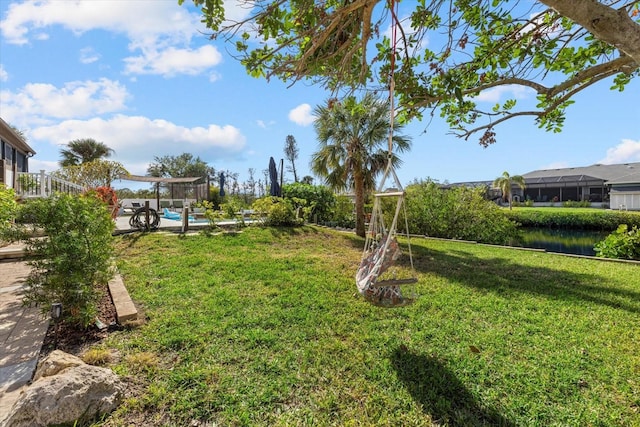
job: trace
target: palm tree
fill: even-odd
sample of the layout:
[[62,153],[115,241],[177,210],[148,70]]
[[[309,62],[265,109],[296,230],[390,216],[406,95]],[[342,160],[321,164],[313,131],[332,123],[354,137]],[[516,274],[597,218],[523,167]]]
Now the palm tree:
[[506,170],[502,175],[494,180],[493,186],[501,190],[503,199],[507,199],[509,204],[509,209],[512,210],[512,187],[514,184],[524,190],[525,188],[525,181],[523,177],[519,175],[510,176]]
[[67,149],[62,149],[60,153],[63,159],[59,162],[62,167],[73,166],[108,157],[115,151],[105,144],[97,141],[91,138],[86,139],[79,139],[70,141],[67,145]]
[[[376,176],[385,169],[388,159],[388,149],[387,144],[389,132],[390,110],[390,102],[377,99],[374,95],[367,93],[359,103],[354,97],[347,97],[342,103],[330,99],[326,105],[316,107],[314,114],[317,118],[314,124],[319,144],[318,151],[312,155],[311,168],[314,173],[322,178],[334,191],[351,190],[355,193],[356,233],[360,236],[365,237],[365,220],[364,209],[365,195],[374,189]],[[394,154],[410,149],[410,137],[394,133],[393,139],[394,153],[391,157],[393,165],[399,165],[402,161]],[[395,129],[399,131],[403,128],[399,124]]]

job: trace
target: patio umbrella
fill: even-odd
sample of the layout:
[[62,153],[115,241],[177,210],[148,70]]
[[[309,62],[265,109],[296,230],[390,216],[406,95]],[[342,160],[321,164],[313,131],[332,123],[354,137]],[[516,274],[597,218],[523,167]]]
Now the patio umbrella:
[[270,157],[269,165],[270,187],[270,195],[280,197],[281,193],[280,186],[278,182],[278,175],[276,166],[274,158]]
[[225,194],[224,188],[225,180],[224,172],[221,172],[219,176],[220,186],[219,195],[224,198]]

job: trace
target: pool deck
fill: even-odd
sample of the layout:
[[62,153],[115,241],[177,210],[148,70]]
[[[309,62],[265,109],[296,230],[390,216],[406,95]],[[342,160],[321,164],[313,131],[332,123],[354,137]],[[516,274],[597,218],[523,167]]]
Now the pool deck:
[[[165,218],[161,215],[158,229],[163,231],[178,232],[206,230],[210,228],[210,224],[207,220],[198,218],[194,221],[188,222],[188,230],[183,230],[183,226],[182,221],[169,219]],[[115,221],[116,227],[114,234],[123,234],[140,231],[136,228],[132,228],[129,224],[130,215],[123,215],[116,217]],[[236,225],[237,221],[235,220],[226,220],[222,221],[217,221],[216,224],[221,227],[232,227]],[[252,220],[245,220],[246,225],[254,221]]]

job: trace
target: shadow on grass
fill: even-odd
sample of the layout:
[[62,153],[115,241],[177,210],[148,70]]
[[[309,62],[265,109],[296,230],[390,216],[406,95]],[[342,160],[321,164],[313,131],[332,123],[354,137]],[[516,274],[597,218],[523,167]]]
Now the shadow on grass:
[[269,230],[273,236],[278,238],[287,237],[291,237],[300,235],[305,234],[319,234],[319,230],[313,227],[309,226],[265,226],[265,228]]
[[435,425],[464,426],[516,426],[514,422],[510,421],[493,409],[482,406],[465,387],[459,379],[454,374],[435,358],[424,355],[416,354],[404,348],[397,348],[391,356],[391,362],[400,379],[417,404],[421,405],[424,413],[430,415]]
[[510,293],[524,293],[573,302],[586,302],[624,310],[635,313],[640,313],[640,292],[618,287],[604,276],[586,273],[563,271],[548,267],[523,265],[504,258],[480,258],[462,250],[458,251],[439,251],[418,246],[414,251],[414,263],[416,270],[422,273],[431,273],[444,277],[453,282],[506,296]]
[[122,242],[126,242],[127,243],[126,247],[132,247],[137,244],[137,242],[145,235],[149,233],[147,232],[141,232],[137,230],[135,230],[130,233],[123,234],[119,234],[118,237],[121,237]]

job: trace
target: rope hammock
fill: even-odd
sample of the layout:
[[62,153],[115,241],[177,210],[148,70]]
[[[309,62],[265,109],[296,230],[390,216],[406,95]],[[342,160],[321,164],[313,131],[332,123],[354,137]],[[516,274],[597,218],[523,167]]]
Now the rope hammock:
[[[405,192],[395,172],[393,165],[393,142],[395,109],[394,104],[394,82],[395,54],[397,38],[397,15],[394,9],[394,0],[389,0],[392,17],[392,53],[389,90],[390,106],[390,123],[388,139],[388,160],[382,179],[374,195],[374,203],[367,233],[361,262],[356,275],[356,283],[359,292],[367,301],[374,305],[384,307],[399,307],[409,305],[415,301],[416,295],[413,289],[405,286],[417,283],[417,279],[414,268],[408,229],[405,201]],[[402,212],[404,220],[404,231],[408,244],[408,252],[411,270],[411,275],[403,278],[398,270],[392,268],[402,254],[397,240],[398,232],[398,222]],[[383,212],[383,199],[395,199],[396,203],[393,218],[389,224],[385,224],[385,218]],[[388,179],[393,180],[393,185],[389,190],[385,187]]]

